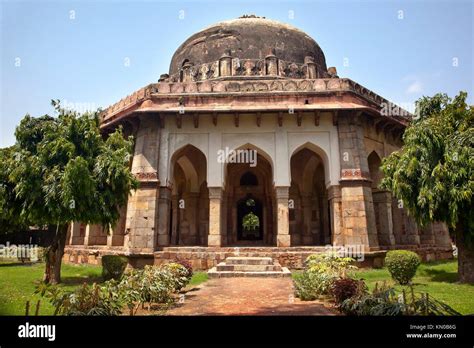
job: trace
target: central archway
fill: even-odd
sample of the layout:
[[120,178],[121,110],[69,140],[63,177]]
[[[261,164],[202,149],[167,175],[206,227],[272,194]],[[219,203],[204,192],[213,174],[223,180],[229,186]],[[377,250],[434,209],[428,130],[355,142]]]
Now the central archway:
[[275,245],[276,241],[276,235],[274,231],[274,217],[275,197],[273,183],[273,167],[270,157],[265,153],[251,145],[247,145],[238,149],[248,151],[255,151],[256,162],[250,163],[243,162],[226,164],[226,177],[224,195],[224,203],[226,234],[227,245],[236,245],[240,246],[249,245]]

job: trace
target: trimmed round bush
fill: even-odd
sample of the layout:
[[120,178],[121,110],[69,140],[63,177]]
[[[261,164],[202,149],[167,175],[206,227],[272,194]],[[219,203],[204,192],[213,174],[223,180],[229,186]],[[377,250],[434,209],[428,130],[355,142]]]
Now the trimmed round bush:
[[414,252],[406,250],[396,250],[388,252],[385,259],[385,263],[393,279],[402,285],[409,284],[415,275],[418,267],[420,264],[420,257]]
[[128,263],[128,259],[126,257],[117,255],[103,255],[102,258],[102,276],[104,280],[108,280],[112,279],[119,280],[121,279],[124,272]]

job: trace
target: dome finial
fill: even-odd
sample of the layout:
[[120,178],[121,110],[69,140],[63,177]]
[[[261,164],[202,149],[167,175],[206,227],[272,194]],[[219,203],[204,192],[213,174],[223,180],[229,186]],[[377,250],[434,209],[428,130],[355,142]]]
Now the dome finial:
[[237,18],[241,19],[254,18],[259,18],[264,19],[267,17],[259,16],[258,16],[254,14],[245,14]]

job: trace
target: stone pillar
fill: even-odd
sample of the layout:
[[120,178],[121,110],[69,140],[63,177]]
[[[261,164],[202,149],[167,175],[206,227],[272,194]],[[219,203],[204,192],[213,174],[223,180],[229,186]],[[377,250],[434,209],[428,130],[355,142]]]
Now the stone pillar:
[[376,214],[377,230],[379,245],[382,246],[391,246],[395,245],[395,239],[393,231],[392,203],[391,193],[386,191],[373,191],[372,193],[374,206],[374,210]]
[[222,207],[223,189],[220,187],[209,187],[209,225],[208,246],[220,247],[225,243],[224,238],[223,232],[222,215]]
[[155,250],[157,235],[157,220],[165,217],[157,213],[157,202],[159,195],[159,189],[160,185],[157,172],[160,147],[160,130],[158,120],[148,115],[144,115],[140,117],[140,124],[137,132],[132,167],[132,172],[139,181],[139,188],[133,192],[128,201],[127,208],[125,247],[131,252],[151,253]]
[[301,215],[303,218],[302,228],[303,226],[301,245],[312,245],[314,241],[313,242],[312,225],[312,207],[313,209],[312,199],[310,195],[305,194],[301,196]]
[[433,228],[433,232],[436,245],[437,246],[449,248],[453,247],[452,246],[452,241],[449,232],[449,230],[445,223],[437,222],[433,222],[435,223],[432,223]]
[[423,246],[434,246],[436,242],[435,241],[435,237],[434,233],[433,224],[430,223],[425,226],[419,228],[420,234],[420,244]]
[[232,58],[229,53],[224,53],[219,60],[219,76],[222,77],[231,76],[232,74]]
[[169,187],[160,187],[159,192],[158,204],[157,215],[158,225],[157,238],[157,242],[156,246],[168,246],[170,243],[170,239],[169,234],[170,228],[171,190]]
[[343,227],[343,231],[345,244],[363,245],[366,250],[377,249],[379,245],[377,235],[372,195],[371,182],[367,159],[367,154],[365,149],[363,127],[357,114],[353,112],[348,112],[344,113],[340,112],[338,119],[338,127],[341,173],[341,180],[340,178]]
[[266,75],[270,75],[275,76],[273,75],[278,75],[278,58],[273,54],[271,54],[265,57],[265,62],[266,72],[265,70]]
[[125,231],[126,217],[127,207],[125,204],[124,206],[120,208],[120,217],[113,228],[111,228],[107,237],[107,246],[124,246],[124,239]]
[[291,246],[291,241],[289,231],[289,212],[288,208],[289,192],[289,186],[283,187],[276,187],[275,190],[276,194],[277,212],[277,247],[287,247]]
[[93,224],[88,224],[85,230],[84,245],[90,246],[97,245],[106,245],[107,243],[107,235],[103,229],[103,227],[99,225]]
[[340,187],[336,185],[328,187],[328,196],[330,216],[331,230],[331,245],[344,245],[344,239],[342,221],[342,212],[341,191]]
[[85,229],[80,222],[72,222],[71,225],[70,230],[70,234],[68,240],[68,245],[83,245],[85,240],[85,236],[83,232],[84,232]]
[[309,79],[316,79],[317,77],[316,65],[315,65],[313,57],[309,56],[306,56],[304,60],[304,62],[307,66],[306,78]]

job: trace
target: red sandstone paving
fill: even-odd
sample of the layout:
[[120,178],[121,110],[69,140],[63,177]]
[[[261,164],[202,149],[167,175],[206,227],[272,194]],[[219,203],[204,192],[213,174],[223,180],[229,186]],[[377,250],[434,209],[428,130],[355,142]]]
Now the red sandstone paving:
[[184,303],[178,304],[173,308],[166,311],[166,315],[337,315],[336,310],[328,305],[315,301],[302,301],[293,296],[293,284],[291,278],[216,278],[208,281],[187,291],[184,299]]

